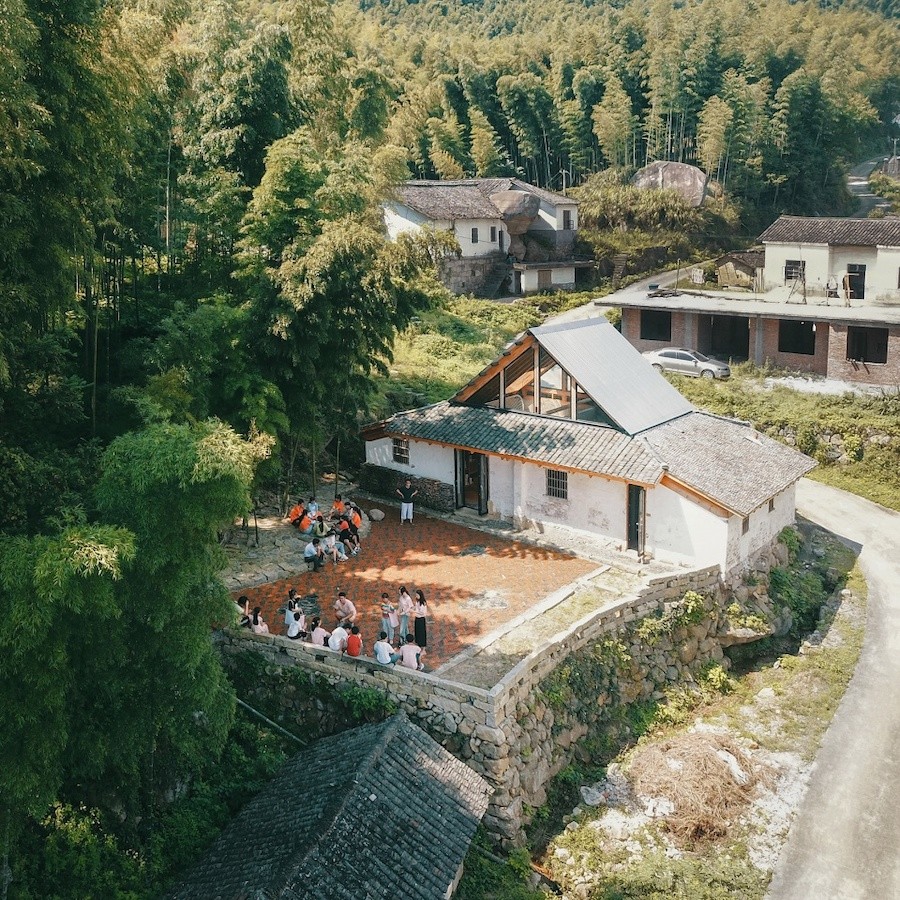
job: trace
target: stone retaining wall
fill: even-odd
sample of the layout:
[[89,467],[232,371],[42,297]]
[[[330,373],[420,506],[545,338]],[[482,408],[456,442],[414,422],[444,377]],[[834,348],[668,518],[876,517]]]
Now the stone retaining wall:
[[[365,463],[360,470],[359,483],[361,490],[374,495],[384,497],[396,502],[397,498],[396,489],[401,486],[403,475],[396,470]],[[418,493],[415,499],[417,504],[440,512],[451,513],[456,509],[455,491],[454,486],[437,480],[415,476],[413,480]]]
[[[249,650],[263,654],[268,665],[299,666],[336,684],[378,688],[444,746],[485,777],[495,789],[484,823],[505,848],[520,845],[532,810],[546,802],[546,787],[550,779],[575,759],[576,743],[617,706],[644,699],[660,699],[674,685],[694,682],[709,663],[729,665],[722,648],[772,633],[791,624],[769,601],[764,575],[756,579],[753,589],[741,584],[733,590],[723,582],[717,566],[650,580],[641,590],[602,610],[595,611],[540,646],[519,663],[490,691],[450,681],[432,674],[385,666],[364,658],[353,659],[307,644],[298,644],[280,636],[231,631],[217,635],[224,657]],[[553,680],[568,662],[569,669],[608,651],[611,645],[622,651],[605,688],[575,688],[565,703],[554,702]],[[675,616],[687,591],[703,595],[703,603],[690,620],[668,630],[660,629],[651,640],[638,633],[638,626],[650,616]],[[757,567],[758,572],[780,562],[781,545],[764,552],[765,564]],[[770,623],[764,633],[745,627],[746,616]],[[732,622],[738,602],[741,617]]]

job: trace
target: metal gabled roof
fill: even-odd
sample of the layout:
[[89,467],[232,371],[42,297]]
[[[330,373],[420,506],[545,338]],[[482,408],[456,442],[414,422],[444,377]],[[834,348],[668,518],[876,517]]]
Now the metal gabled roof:
[[625,433],[632,435],[689,413],[695,408],[605,319],[592,319],[529,329],[536,340]]

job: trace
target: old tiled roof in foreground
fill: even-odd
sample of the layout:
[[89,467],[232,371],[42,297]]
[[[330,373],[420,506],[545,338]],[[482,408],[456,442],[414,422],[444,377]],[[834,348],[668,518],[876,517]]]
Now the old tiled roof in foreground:
[[809,243],[835,245],[870,246],[900,246],[900,218],[866,219],[781,216],[760,235],[760,241],[775,243]]
[[807,456],[760,433],[748,425],[729,419],[696,411],[648,430],[638,438],[667,465],[670,474],[736,513],[746,515],[814,468],[816,463]]
[[642,444],[615,429],[602,425],[486,407],[466,406],[445,401],[434,405],[396,414],[384,423],[384,433],[398,435],[541,463],[549,466],[600,474],[646,484],[656,483],[664,471],[658,458]]
[[166,895],[173,900],[336,900],[437,900],[443,898],[466,854],[472,836],[487,807],[490,787],[478,774],[458,760],[400,713],[384,723],[365,725],[319,741],[290,760],[272,782],[243,809],[184,880]]

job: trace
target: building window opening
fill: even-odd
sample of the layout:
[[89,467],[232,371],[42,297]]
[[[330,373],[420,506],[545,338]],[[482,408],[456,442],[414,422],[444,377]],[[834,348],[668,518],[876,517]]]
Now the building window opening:
[[571,210],[563,210],[563,230],[568,231],[573,230],[572,214]]
[[471,230],[471,243],[476,245],[479,241],[479,232],[477,227],[473,227]]
[[847,339],[847,360],[869,363],[883,364],[887,362],[888,329],[857,326],[848,326]]
[[771,513],[775,511],[775,502],[774,498],[770,498],[768,502],[768,511]]
[[671,312],[660,310],[640,310],[640,340],[671,342]]
[[744,535],[748,534],[750,526],[750,520],[749,516],[742,519],[742,534]]
[[540,407],[539,412],[544,415],[566,418],[571,418],[571,396],[569,376],[545,350],[541,349],[539,359],[539,393]]
[[808,355],[815,355],[815,324],[811,322],[790,320],[779,320],[778,352]]
[[409,453],[409,440],[405,438],[393,438],[393,460],[398,463],[409,465],[410,458]]
[[565,471],[548,469],[546,472],[546,492],[547,496],[565,500],[568,499],[567,472]]
[[496,226],[490,226],[490,243],[496,243],[497,237],[497,231]]
[[805,281],[805,261],[801,260],[785,260],[784,279],[786,284],[795,281]]

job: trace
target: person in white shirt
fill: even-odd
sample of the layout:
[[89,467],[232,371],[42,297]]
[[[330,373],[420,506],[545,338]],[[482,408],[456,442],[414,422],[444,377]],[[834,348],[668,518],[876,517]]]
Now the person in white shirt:
[[377,662],[383,665],[394,665],[400,658],[400,654],[393,652],[393,648],[388,639],[387,631],[380,631],[379,639],[374,645],[374,654]]
[[305,626],[305,617],[303,613],[299,611],[294,611],[291,623],[288,625],[287,634],[288,639],[297,640],[306,636]]
[[333,631],[328,640],[328,645],[331,650],[343,653],[347,646],[348,632],[340,623]]

